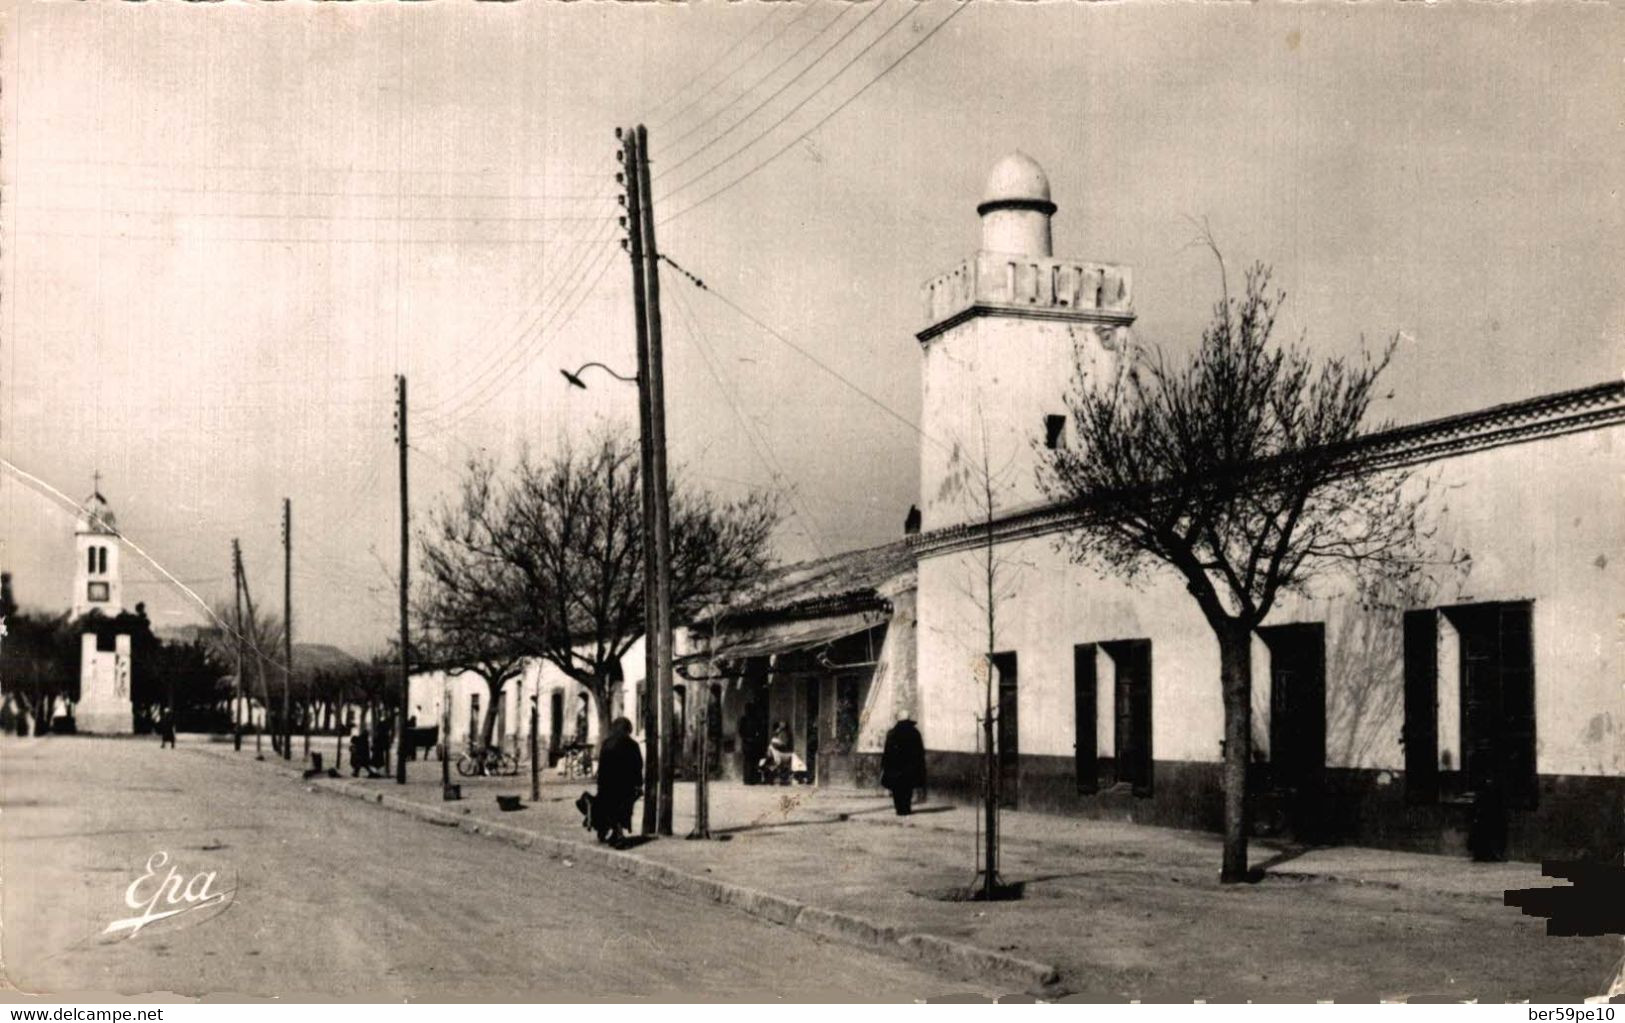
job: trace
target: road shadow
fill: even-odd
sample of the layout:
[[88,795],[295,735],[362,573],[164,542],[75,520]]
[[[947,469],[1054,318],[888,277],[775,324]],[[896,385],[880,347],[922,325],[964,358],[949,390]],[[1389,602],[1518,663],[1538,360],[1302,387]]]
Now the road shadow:
[[1255,884],[1265,880],[1270,869],[1295,860],[1325,846],[1315,845],[1302,845],[1285,849],[1249,869],[1246,878],[1247,882]]
[[[881,814],[894,814],[895,810],[890,806],[881,806],[870,809],[846,812],[816,818],[792,820],[759,820],[733,827],[713,829],[713,834],[719,836],[731,836],[744,833],[805,826],[827,826],[844,823],[858,817]],[[952,806],[935,806],[915,810],[908,816],[948,812],[952,810]]]

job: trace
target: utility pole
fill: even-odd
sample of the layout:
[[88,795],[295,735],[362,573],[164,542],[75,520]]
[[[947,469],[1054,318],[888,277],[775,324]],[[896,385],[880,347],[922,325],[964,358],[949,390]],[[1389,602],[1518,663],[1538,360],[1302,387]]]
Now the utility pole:
[[538,732],[539,724],[539,695],[532,693],[530,700],[530,715],[529,748],[531,784],[531,799],[533,803],[540,802],[540,781]]
[[242,676],[244,664],[242,645],[242,569],[239,539],[233,538],[232,547],[235,616],[234,621],[234,647],[236,667],[235,672],[233,708],[234,734],[234,751],[240,752],[242,748]]
[[451,727],[451,707],[449,678],[442,673],[441,708],[438,742],[442,774],[443,800],[450,800],[451,793],[450,770],[448,746]]
[[291,760],[291,691],[293,666],[292,649],[291,568],[291,500],[285,497],[283,504],[283,520],[282,525],[284,553],[284,647],[285,662],[284,671],[285,682],[282,705],[282,751],[284,760]]
[[407,441],[407,400],[406,379],[404,375],[396,375],[397,395],[396,419],[399,467],[400,523],[400,560],[399,579],[401,688],[397,718],[399,736],[396,759],[396,780],[398,784],[406,784],[407,730],[407,712],[409,697],[408,592],[409,524]]
[[[253,643],[262,708],[262,720],[256,730],[256,760],[263,760],[262,736],[269,718],[269,695],[265,677],[264,653],[256,639]],[[238,557],[238,575],[241,597],[247,608],[249,622],[256,624],[250,627],[257,628],[257,619],[245,571],[242,566],[239,548]]]
[[637,132],[617,129],[616,134],[622,144],[623,172],[616,177],[625,186],[628,238],[622,241],[630,255],[634,297],[640,429],[640,494],[643,531],[645,658],[645,680],[641,714],[645,737],[644,805],[640,832],[646,837],[657,833],[660,795],[658,767],[661,736],[658,687],[659,657],[656,623],[658,557],[654,534],[654,496],[650,380],[643,251],[643,210],[639,169],[639,138]]
[[694,820],[692,830],[686,837],[692,840],[704,840],[712,837],[709,827],[709,798],[708,781],[711,752],[710,748],[713,707],[709,676],[700,683],[698,702],[702,710],[698,743],[698,760],[696,771]]
[[636,130],[638,169],[638,189],[641,194],[641,219],[647,292],[648,400],[650,412],[654,514],[653,529],[657,561],[654,635],[658,643],[657,683],[659,696],[658,719],[662,743],[659,753],[659,800],[658,835],[673,834],[673,787],[676,751],[670,739],[673,734],[673,651],[672,647],[669,512],[666,449],[662,334],[657,250],[648,158],[646,127],[639,125]]

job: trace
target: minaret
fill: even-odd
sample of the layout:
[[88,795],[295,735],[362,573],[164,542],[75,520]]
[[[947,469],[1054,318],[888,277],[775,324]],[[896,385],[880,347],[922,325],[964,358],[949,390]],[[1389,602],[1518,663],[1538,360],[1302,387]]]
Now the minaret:
[[[94,631],[81,633],[80,696],[74,711],[78,731],[99,734],[130,734],[134,731],[133,708],[131,700],[131,637],[127,634],[109,634],[100,640]],[[72,616],[76,620],[93,610],[113,619],[123,612],[119,565],[120,544],[116,521],[106,499],[100,494],[98,473],[93,493],[82,506],[75,530],[76,562]]]
[[981,246],[975,255],[924,285],[926,327],[916,335],[924,352],[920,507],[926,532],[987,516],[987,495],[980,485],[985,473],[995,479],[994,514],[1000,516],[1043,501],[1035,471],[1044,446],[1068,443],[1065,398],[1078,366],[1088,378],[1111,379],[1131,341],[1132,292],[1130,271],[1118,265],[1053,257],[1051,224],[1057,210],[1045,172],[1031,157],[1015,152],[994,165],[977,209],[981,222]]

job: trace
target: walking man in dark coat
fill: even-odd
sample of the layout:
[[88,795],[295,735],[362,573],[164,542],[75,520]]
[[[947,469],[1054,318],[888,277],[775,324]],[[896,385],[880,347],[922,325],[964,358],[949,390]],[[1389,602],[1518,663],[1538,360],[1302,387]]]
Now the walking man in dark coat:
[[887,734],[883,750],[881,784],[891,791],[897,816],[911,814],[914,791],[925,786],[925,755],[923,739],[914,720],[903,718]]
[[602,841],[607,833],[610,844],[619,846],[632,826],[633,808],[642,791],[643,781],[643,761],[641,751],[632,734],[632,721],[620,716],[611,723],[609,733],[600,746],[597,769],[597,794],[593,805],[594,825]]

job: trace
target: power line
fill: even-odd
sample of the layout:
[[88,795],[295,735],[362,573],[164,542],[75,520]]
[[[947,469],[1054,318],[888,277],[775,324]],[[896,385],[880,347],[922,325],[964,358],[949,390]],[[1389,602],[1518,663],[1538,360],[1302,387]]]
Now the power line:
[[15,208],[16,213],[87,215],[102,215],[180,219],[197,218],[220,219],[341,221],[407,223],[454,223],[470,225],[484,223],[514,223],[599,222],[610,214],[580,215],[499,216],[483,215],[397,215],[322,213],[292,213],[255,211],[243,212],[222,210],[186,211],[150,209],[26,206]]
[[[560,317],[556,312],[552,320],[558,321],[551,334],[546,333],[548,325],[544,324],[539,327],[533,340],[517,358],[528,359],[540,353],[557,334],[567,327],[587,297],[594,291],[613,261],[613,248],[603,257],[595,275],[584,289],[578,289],[574,306]],[[467,407],[461,414],[448,413],[438,421],[429,423],[428,428],[431,434],[457,425],[474,413],[482,402],[487,401],[515,380],[518,375],[499,375],[487,383],[480,393],[473,396],[465,403]]]
[[701,280],[698,276],[677,265],[670,257],[662,253],[660,258],[682,273],[696,289],[712,296],[777,340],[802,356],[883,412],[889,417],[906,426],[921,438],[942,445],[926,434],[919,425],[896,411],[845,375],[826,363],[811,351],[793,341],[732,300]]
[[[752,26],[744,32],[719,56],[677,89],[668,93],[666,98],[648,112],[650,130],[662,127],[678,119],[701,100],[712,94],[734,73],[741,69],[774,42],[790,27],[802,20],[816,5],[816,0],[808,0],[799,13],[732,69],[721,76],[712,85],[682,107],[669,115],[656,117],[659,111],[676,101],[688,88],[702,79],[712,70],[718,67],[742,44],[762,27],[760,23]],[[772,20],[770,15],[764,22]]]
[[691,212],[739,184],[781,156],[793,146],[817,130],[857,99],[939,31],[951,20],[970,6],[968,0],[954,0],[958,5],[950,13],[867,82],[808,128],[771,154],[725,184],[678,211],[665,216],[657,223],[665,224]]
[[[445,420],[486,395],[493,383],[501,381],[510,370],[531,351],[534,340],[556,320],[559,311],[591,272],[590,248],[582,248],[577,256],[572,282],[564,292],[556,292],[549,303],[539,302],[533,307],[530,326],[520,330],[502,351],[487,361],[485,365],[453,392],[428,406],[420,417],[421,421],[432,424],[437,420]],[[606,267],[614,250],[609,248],[602,260]],[[607,243],[612,239],[606,235],[597,244]]]
[[371,245],[462,245],[485,246],[511,245],[534,246],[556,240],[556,236],[497,238],[485,236],[454,236],[405,238],[382,236],[363,237],[246,235],[155,233],[134,233],[121,231],[111,234],[96,232],[66,232],[19,229],[13,233],[19,236],[100,242],[149,242],[169,244],[188,241],[273,244],[278,245],[337,245],[348,244]]
[[[699,148],[674,163],[668,165],[652,179],[657,181],[676,170],[732,133],[776,98],[785,92],[816,66],[830,53],[879,12],[885,4],[885,0],[875,0],[874,6],[784,84],[770,94],[743,116]],[[819,32],[819,36],[847,12],[843,11]],[[676,189],[668,189],[668,193]]]
[[368,175],[395,178],[411,176],[538,178],[562,178],[598,180],[600,175],[588,172],[545,170],[525,171],[507,167],[475,170],[440,168],[417,169],[400,166],[387,168],[321,167],[308,165],[282,166],[259,164],[203,164],[168,162],[95,160],[40,156],[28,158],[23,164],[41,164],[64,166],[139,168],[161,170],[190,170],[206,172],[244,173],[256,176],[273,175],[279,173],[350,175]]
[[[698,131],[711,123],[724,112],[744,99],[758,86],[770,78],[808,48],[814,42],[845,16],[850,8],[843,8],[838,10],[835,16],[827,21],[816,31],[769,70],[755,79],[752,83],[741,90],[739,95],[714,111],[707,117],[673,140],[669,145],[676,147]],[[793,79],[769,96],[769,99],[777,95],[795,81]],[[722,133],[725,134],[751,115],[747,114],[745,118],[741,118]],[[876,6],[868,13],[872,15],[882,4],[877,0]],[[807,10],[802,13],[809,13],[812,8],[810,4]],[[819,58],[815,58],[808,66],[816,63]],[[696,152],[702,151],[706,147],[702,145]],[[658,180],[660,175],[656,175],[653,180]],[[785,25],[786,31],[791,25]]]
[[[538,308],[543,302],[547,287],[544,268],[539,264],[534,270],[532,280],[536,286],[536,297],[530,308]],[[577,265],[586,252],[582,247],[585,242],[584,238],[573,238],[567,247],[565,259],[572,253],[576,255]],[[491,320],[486,326],[466,337],[465,345],[472,344],[481,333],[485,333],[506,318],[506,314]],[[443,405],[469,386],[465,384],[452,394],[426,406],[425,411],[432,412],[435,408]],[[511,351],[511,344],[509,349],[487,361],[484,367],[476,371],[474,380],[492,366],[501,361],[507,351]],[[600,176],[600,197],[606,200],[611,197],[606,178]],[[526,310],[515,323],[516,328],[523,324],[530,311]],[[605,216],[605,223],[609,223],[609,216]]]
[[[425,406],[424,411],[432,414],[437,409],[442,408],[472,387],[491,369],[499,365],[520,341],[515,340],[498,354],[484,361],[484,365],[476,371],[468,381],[446,396]],[[575,261],[564,274],[572,273],[579,268],[593,245],[599,244],[608,238],[608,234],[600,231],[601,238],[589,241],[585,237],[572,239],[563,259],[568,260],[573,253]],[[547,286],[545,275],[538,273],[541,277],[535,301],[526,313],[521,314],[515,325],[519,329],[533,310],[539,310],[544,303]],[[607,177],[599,179],[605,182],[602,188],[604,200],[611,198]],[[602,219],[605,226],[613,225],[611,217],[607,215]],[[466,342],[471,344],[479,334],[470,334]],[[521,328],[521,338],[524,332]]]
[[518,192],[509,193],[442,191],[431,192],[363,191],[320,189],[260,189],[158,184],[147,182],[71,182],[52,177],[48,181],[52,187],[61,189],[130,192],[252,196],[269,197],[395,199],[504,201],[589,202],[603,198],[603,194],[586,193]]
[[709,346],[681,289],[672,292],[677,301],[679,313],[707,368],[741,427],[750,445],[767,470],[776,487],[799,517],[804,519],[804,531],[821,557],[828,551],[818,537],[826,532],[804,503],[798,505],[796,489],[785,484],[786,474],[766,441],[725,382],[713,359]]

